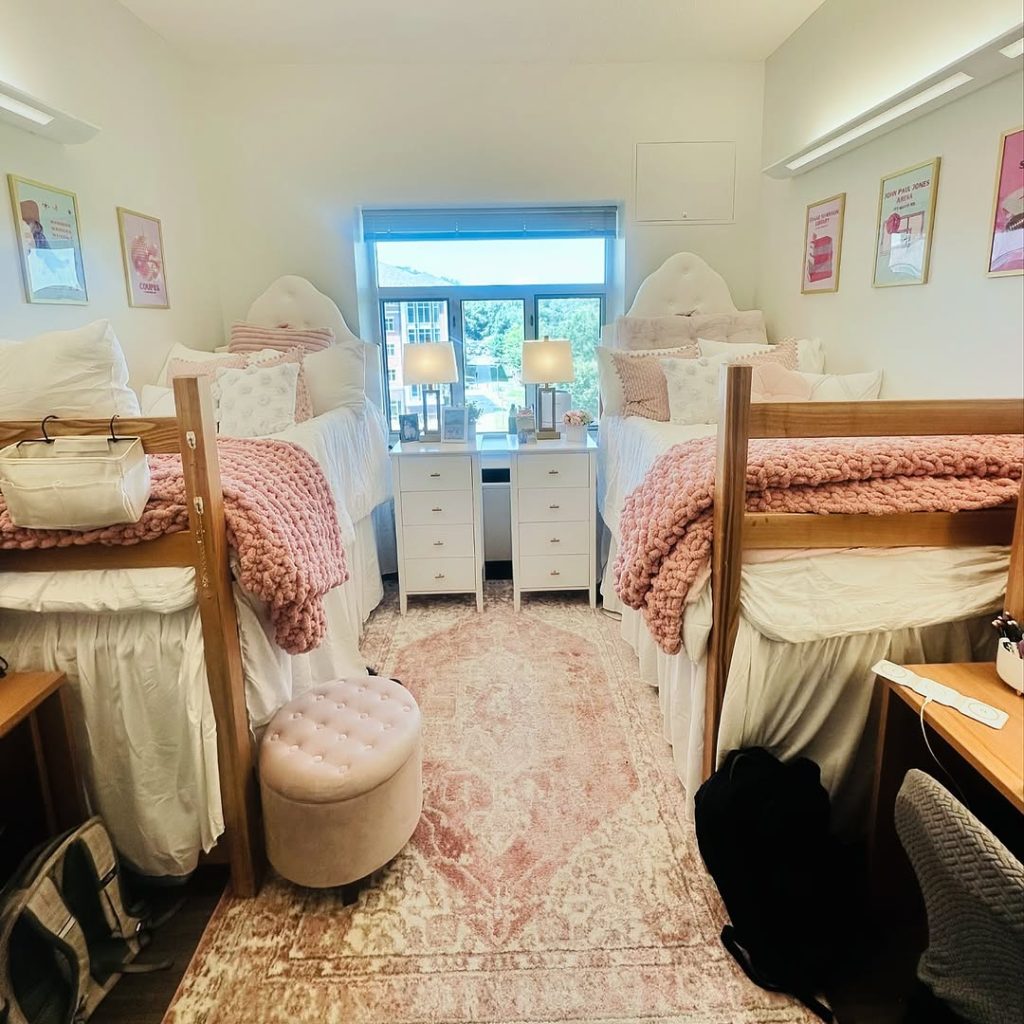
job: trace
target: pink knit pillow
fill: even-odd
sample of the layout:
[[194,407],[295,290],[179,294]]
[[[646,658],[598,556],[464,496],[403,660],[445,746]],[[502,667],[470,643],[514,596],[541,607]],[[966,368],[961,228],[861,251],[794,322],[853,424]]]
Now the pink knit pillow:
[[312,399],[303,367],[304,357],[307,353],[297,347],[282,351],[277,355],[270,358],[256,360],[253,356],[245,361],[246,365],[270,366],[285,363],[297,363],[300,367],[297,381],[295,415],[296,423],[303,422],[313,417],[313,410]]
[[306,353],[320,351],[329,347],[335,342],[335,334],[330,328],[314,329],[294,329],[286,326],[270,327],[244,322],[234,322],[231,328],[230,340],[228,348],[230,353],[249,353],[264,349],[275,349],[281,352],[296,348]]
[[616,372],[621,382],[623,394],[622,416],[638,416],[661,422],[669,421],[669,404],[665,375],[658,358],[696,359],[698,355],[697,345],[689,345],[672,352],[654,351],[648,356],[611,352]]
[[772,363],[778,364],[791,371],[796,371],[798,366],[799,346],[796,340],[791,339],[769,347],[770,351],[764,353],[754,354],[725,359],[718,357],[719,361],[726,361],[730,364],[739,364],[756,366]]
[[245,368],[246,360],[242,355],[226,356],[200,360],[190,360],[174,358],[169,361],[166,376],[168,386],[175,377],[184,376],[196,376],[213,378],[219,370],[229,368],[236,369]]
[[751,393],[751,401],[759,403],[774,402],[806,402],[811,399],[812,385],[803,374],[787,369],[778,362],[770,363],[766,362],[755,366],[752,372]]

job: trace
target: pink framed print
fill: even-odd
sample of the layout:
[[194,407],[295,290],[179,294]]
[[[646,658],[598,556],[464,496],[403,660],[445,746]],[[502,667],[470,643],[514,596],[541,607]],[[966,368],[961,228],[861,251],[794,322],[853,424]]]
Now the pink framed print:
[[801,294],[830,293],[838,292],[846,194],[842,193],[811,204],[806,208]]
[[988,260],[988,274],[993,277],[1024,274],[1024,126],[1003,133],[1000,141],[993,207],[990,225],[990,242]]
[[161,223],[159,219],[118,206],[117,211],[129,306],[136,307],[163,309],[169,308],[165,271],[163,243]]

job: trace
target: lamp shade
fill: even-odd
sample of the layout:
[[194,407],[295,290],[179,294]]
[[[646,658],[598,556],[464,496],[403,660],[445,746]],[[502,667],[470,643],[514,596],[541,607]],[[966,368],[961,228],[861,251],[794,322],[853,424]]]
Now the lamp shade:
[[532,341],[524,342],[522,350],[522,382],[526,384],[569,383],[575,380],[570,340],[546,338],[540,341]]
[[403,346],[403,383],[407,385],[415,384],[422,385],[445,383],[453,383],[459,380],[453,345],[449,342],[430,342]]

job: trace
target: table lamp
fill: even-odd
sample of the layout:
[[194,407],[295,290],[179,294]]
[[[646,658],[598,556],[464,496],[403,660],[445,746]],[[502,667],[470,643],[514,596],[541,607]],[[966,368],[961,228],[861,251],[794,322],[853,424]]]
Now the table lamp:
[[558,439],[561,435],[556,422],[554,382],[569,383],[575,380],[570,340],[552,339],[546,336],[540,341],[525,341],[522,350],[522,383],[542,385],[538,389],[537,412],[537,439]]
[[[427,342],[403,345],[403,385],[422,385],[423,411],[423,423],[422,440],[427,441],[440,441],[442,433],[441,398],[440,384],[458,382],[458,377],[454,349],[451,342]],[[434,421],[431,427],[430,402],[434,403]]]

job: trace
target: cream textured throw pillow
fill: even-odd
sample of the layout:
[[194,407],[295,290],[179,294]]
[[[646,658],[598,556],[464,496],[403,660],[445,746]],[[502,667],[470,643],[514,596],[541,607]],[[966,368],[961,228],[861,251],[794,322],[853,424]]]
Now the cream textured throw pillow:
[[801,373],[788,370],[778,365],[764,364],[753,369],[751,400],[758,402],[790,402],[801,401],[824,402],[832,401],[839,402],[872,401],[878,398],[882,382],[882,370],[842,375]]
[[611,365],[611,372],[607,374],[608,386],[601,391],[605,399],[604,411],[609,415],[638,416],[663,422],[669,419],[668,397],[661,360],[671,361],[678,360],[688,361],[696,358],[698,353],[696,346],[689,345],[670,350],[658,350],[651,352],[622,352],[615,350],[605,350]]
[[283,362],[273,365],[257,364],[241,369],[230,368],[221,370],[214,381],[213,389],[218,411],[219,434],[236,437],[255,437],[276,434],[295,423],[296,394],[300,365],[296,362]]

